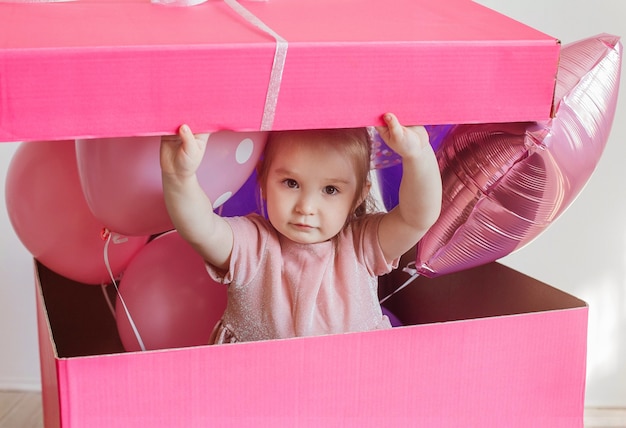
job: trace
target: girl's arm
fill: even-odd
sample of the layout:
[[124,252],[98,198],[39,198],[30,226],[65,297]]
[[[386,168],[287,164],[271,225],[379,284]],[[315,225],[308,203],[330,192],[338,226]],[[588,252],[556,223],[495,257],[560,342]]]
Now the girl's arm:
[[195,248],[207,262],[219,269],[227,270],[233,245],[232,231],[226,221],[214,213],[212,203],[198,182],[196,172],[200,164],[205,151],[209,134],[194,135],[186,124],[180,127],[178,136],[161,137],[160,158],[164,199],[170,217],[179,234]]
[[380,245],[387,261],[391,261],[399,257],[415,245],[435,222],[440,214],[442,199],[442,188],[441,177],[436,157],[430,144],[428,135],[424,127],[405,127],[401,125],[395,115],[388,113],[383,116],[387,127],[379,127],[378,131],[389,147],[402,157],[403,173],[399,191],[399,203],[381,221],[378,233]]

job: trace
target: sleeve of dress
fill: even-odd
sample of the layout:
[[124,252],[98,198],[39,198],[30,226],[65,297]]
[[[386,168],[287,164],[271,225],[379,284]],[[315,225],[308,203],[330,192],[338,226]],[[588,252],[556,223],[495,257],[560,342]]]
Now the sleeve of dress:
[[386,262],[378,237],[378,229],[380,222],[383,217],[383,212],[369,215],[357,220],[353,224],[353,230],[357,257],[360,257],[372,276],[379,276],[385,274],[398,267],[399,262],[399,258],[395,259],[390,263]]
[[206,265],[209,275],[217,282],[233,286],[245,286],[259,272],[259,266],[264,255],[269,233],[266,225],[266,221],[261,217],[256,215],[241,217],[229,217],[225,218],[233,232],[233,248],[230,259],[228,271],[219,270],[209,264]]

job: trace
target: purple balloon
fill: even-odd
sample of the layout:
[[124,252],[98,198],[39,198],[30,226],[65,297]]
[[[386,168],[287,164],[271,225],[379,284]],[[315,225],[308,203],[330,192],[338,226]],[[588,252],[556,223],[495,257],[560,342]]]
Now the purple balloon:
[[[381,138],[374,145],[374,158],[384,156],[385,162],[374,162],[379,186],[381,193],[383,204],[388,211],[394,208],[398,203],[398,195],[400,183],[402,175],[402,168],[401,161],[398,155],[394,155],[389,154],[391,151]],[[450,131],[453,129],[453,125],[429,125],[425,127],[429,135],[429,141],[434,150],[437,151]],[[378,143],[378,153],[376,148]]]
[[222,206],[217,209],[218,214],[228,217],[237,216],[243,216],[251,213],[255,213],[263,215],[263,206],[259,186],[257,182],[257,176],[256,171],[253,171],[241,188],[227,201]]
[[399,327],[403,326],[403,325],[399,318],[393,313],[388,309],[382,305],[381,310],[382,308],[382,313],[388,317],[390,321],[392,327]]
[[558,218],[582,190],[598,163],[606,144],[615,114],[619,84],[622,50],[619,37],[604,34],[567,45],[562,49],[556,84],[553,119],[547,122],[467,125],[457,125],[447,134],[437,155],[444,188],[441,217],[418,244],[416,265],[420,274],[432,277],[484,264],[501,258],[529,243]]

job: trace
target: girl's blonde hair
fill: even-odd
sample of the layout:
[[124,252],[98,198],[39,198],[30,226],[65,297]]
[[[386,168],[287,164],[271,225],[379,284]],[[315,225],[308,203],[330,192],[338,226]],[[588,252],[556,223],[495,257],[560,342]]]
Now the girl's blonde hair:
[[355,195],[353,202],[352,216],[348,217],[346,223],[375,209],[375,203],[369,192],[363,200],[361,200],[364,191],[370,184],[369,176],[371,157],[371,145],[369,133],[366,128],[340,128],[338,129],[300,130],[292,131],[274,131],[269,134],[263,156],[257,166],[257,179],[263,194],[271,162],[280,146],[278,142],[289,136],[291,143],[299,144],[297,142],[314,141],[320,145],[331,144],[335,147],[339,147],[346,157],[351,158],[357,183]]

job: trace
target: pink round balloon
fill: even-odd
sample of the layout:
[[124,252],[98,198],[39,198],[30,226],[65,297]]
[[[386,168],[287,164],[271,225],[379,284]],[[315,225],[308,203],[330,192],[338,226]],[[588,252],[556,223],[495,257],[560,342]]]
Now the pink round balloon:
[[[76,141],[76,147],[80,179],[87,202],[94,215],[112,230],[127,235],[152,235],[173,229],[163,199],[159,158],[160,137],[103,138]],[[203,162],[198,172],[199,182],[217,208],[227,200],[243,185],[254,169],[265,145],[267,134],[262,132],[241,133],[228,131],[211,133]]]
[[[23,244],[35,258],[52,270],[65,277],[82,283],[98,284],[111,282],[104,259],[105,242],[103,238],[104,224],[95,218],[89,209],[83,195],[77,170],[74,141],[22,142],[12,159],[7,172],[5,198],[10,221],[17,235]],[[148,237],[129,237],[113,234],[108,247],[108,258],[113,275],[117,276],[122,272],[132,258],[147,242]]]
[[226,286],[214,282],[207,273],[203,259],[175,230],[158,237],[146,245],[132,261],[124,273],[119,288],[120,293],[116,302],[116,320],[119,334],[126,351],[136,351],[142,348],[126,313],[128,311],[140,338],[147,350],[201,345],[208,344],[213,328],[224,312],[226,305]]
[[562,50],[558,72],[554,106],[555,116],[549,122],[473,125],[458,125],[446,136],[437,154],[444,188],[441,217],[418,244],[416,265],[421,274],[431,277],[464,269],[497,260],[529,243],[551,224],[572,202],[585,185],[598,163],[607,141],[615,114],[621,66],[622,47],[618,36],[601,35],[564,46]]

